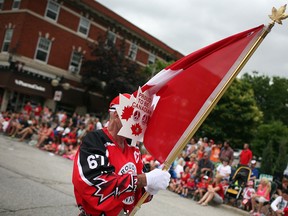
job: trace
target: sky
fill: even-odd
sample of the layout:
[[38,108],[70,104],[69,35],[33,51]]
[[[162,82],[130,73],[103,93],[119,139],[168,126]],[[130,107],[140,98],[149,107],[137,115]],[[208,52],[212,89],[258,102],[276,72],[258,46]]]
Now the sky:
[[[135,0],[96,0],[100,3],[143,30],[181,53],[186,55],[206,46],[229,36],[263,24],[268,25],[271,21],[267,15],[270,15],[273,7],[278,8],[288,3],[287,0],[213,0],[147,0],[143,1]],[[240,75],[246,72],[256,71],[265,76],[278,76],[288,78],[288,18],[283,21],[283,25],[276,24],[243,69]],[[288,14],[288,6],[285,13]]]

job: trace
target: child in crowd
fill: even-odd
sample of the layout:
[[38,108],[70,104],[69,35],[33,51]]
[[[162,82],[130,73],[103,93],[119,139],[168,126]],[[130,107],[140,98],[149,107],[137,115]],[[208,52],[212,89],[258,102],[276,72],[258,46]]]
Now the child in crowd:
[[249,180],[251,181],[248,181],[247,185],[244,189],[242,194],[243,198],[242,203],[241,202],[240,208],[244,209],[248,211],[250,210],[251,206],[251,199],[252,197],[255,193],[254,185],[253,181]]
[[271,207],[274,212],[277,216],[280,216],[285,215],[283,216],[288,216],[288,189],[284,189],[286,190],[282,190],[282,192],[281,196],[279,196],[271,203]]
[[197,200],[202,198],[203,196],[207,191],[207,190],[209,183],[209,177],[206,175],[202,177],[200,182],[198,183],[196,187],[197,187],[197,188],[194,193],[194,200]]
[[184,197],[188,197],[188,195],[193,193],[195,191],[196,187],[194,179],[191,176],[187,181],[185,185],[183,187],[182,192],[182,196]]
[[182,193],[183,189],[186,185],[188,180],[190,177],[189,167],[185,165],[183,169],[185,170],[182,173],[181,171],[180,178],[180,184],[178,184],[177,189],[176,187],[175,192],[181,195],[183,195]]

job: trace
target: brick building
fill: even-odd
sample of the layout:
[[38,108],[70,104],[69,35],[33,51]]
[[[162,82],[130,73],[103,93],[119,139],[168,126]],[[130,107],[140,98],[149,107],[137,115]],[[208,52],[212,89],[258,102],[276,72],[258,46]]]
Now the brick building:
[[[75,111],[84,113],[86,108],[82,98],[84,90],[81,86],[81,65],[83,57],[90,59],[89,43],[97,43],[97,38],[101,35],[105,35],[107,42],[116,43],[125,37],[127,45],[127,57],[144,67],[158,59],[166,61],[176,60],[184,56],[180,53],[174,50],[159,40],[148,34],[112,11],[95,1],[90,0],[0,0],[0,99],[1,111],[10,110],[20,111],[28,100],[34,105],[40,103],[54,110],[64,109],[70,113]],[[89,96],[93,108],[96,113],[101,111],[103,107],[101,95],[96,92],[91,92]]]

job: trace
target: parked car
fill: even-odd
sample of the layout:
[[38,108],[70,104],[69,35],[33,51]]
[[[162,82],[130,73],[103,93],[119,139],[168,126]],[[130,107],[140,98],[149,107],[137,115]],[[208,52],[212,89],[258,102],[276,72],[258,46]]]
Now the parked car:
[[234,159],[239,159],[240,154],[242,150],[240,149],[234,149],[234,154],[233,152]]

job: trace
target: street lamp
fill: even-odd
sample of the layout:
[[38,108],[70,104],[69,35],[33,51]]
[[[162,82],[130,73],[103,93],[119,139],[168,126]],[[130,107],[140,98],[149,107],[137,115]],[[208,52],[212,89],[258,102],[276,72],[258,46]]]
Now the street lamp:
[[57,110],[57,102],[60,101],[61,101],[62,97],[62,91],[58,88],[61,87],[65,90],[69,90],[70,88],[70,84],[66,82],[64,84],[63,81],[63,77],[58,77],[57,75],[57,77],[51,80],[51,84],[55,89],[54,96],[55,106],[55,110]]
[[67,83],[62,83],[63,77],[57,77],[51,81],[51,85],[54,87],[57,87],[61,85],[64,90],[69,90],[70,88],[70,84],[66,82]]

